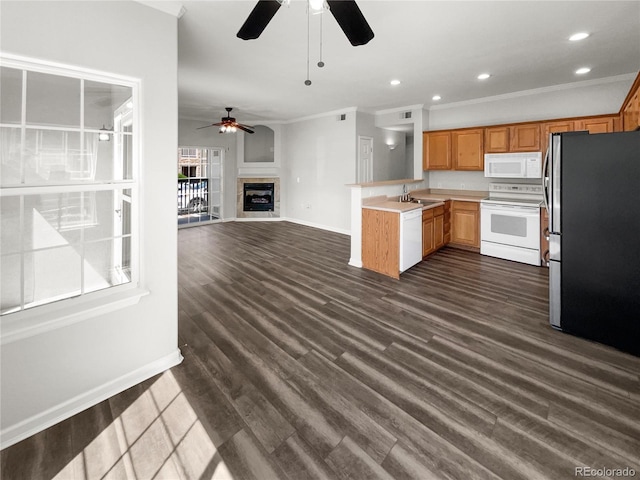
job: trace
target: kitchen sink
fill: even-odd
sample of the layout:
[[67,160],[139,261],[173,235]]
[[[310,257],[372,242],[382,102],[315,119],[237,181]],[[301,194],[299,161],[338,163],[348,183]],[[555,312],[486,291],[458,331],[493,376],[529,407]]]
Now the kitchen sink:
[[440,201],[432,200],[416,199],[412,199],[411,201],[412,203],[416,203],[424,205],[430,205],[438,203],[443,203]]

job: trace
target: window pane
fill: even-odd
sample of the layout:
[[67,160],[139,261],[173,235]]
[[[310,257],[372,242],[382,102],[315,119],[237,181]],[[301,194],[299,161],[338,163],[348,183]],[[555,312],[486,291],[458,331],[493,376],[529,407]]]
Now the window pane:
[[85,292],[98,290],[112,286],[130,282],[130,238],[119,238],[117,239],[90,243],[85,245],[84,281],[84,286]]
[[0,106],[0,123],[21,123],[22,80],[22,71],[5,67],[0,67]]
[[26,124],[33,124],[51,126],[63,126],[80,127],[80,87],[81,83],[79,79],[34,72],[27,72],[26,111]]
[[0,199],[0,251],[4,254],[15,253],[20,252],[21,247],[20,234],[20,197],[5,197]]
[[20,178],[21,146],[21,132],[19,128],[10,128],[2,127],[0,130],[0,166],[1,164],[0,178],[3,185],[16,185],[20,183]]
[[84,224],[84,241],[92,241],[106,239],[114,236],[118,236],[122,234],[122,219],[120,214],[121,206],[121,195],[120,191],[100,191],[98,192],[89,192],[85,193],[85,201],[84,210],[88,214],[87,220]]
[[82,193],[76,192],[69,193],[30,195],[24,197],[24,237],[23,241],[25,250],[45,248],[79,243],[81,239],[81,229],[86,222],[91,220],[90,212],[87,212],[87,206],[82,207]]
[[12,255],[2,255],[0,258],[0,282],[2,286],[0,289],[0,313],[9,313],[19,309],[21,304],[20,287],[20,254],[14,254]]
[[85,113],[84,122],[86,128],[99,129],[104,126],[109,129],[112,129],[115,123],[114,118],[116,110],[120,108],[127,103],[132,96],[132,88],[121,86],[86,80],[84,84],[85,98],[84,96]]
[[81,278],[81,254],[75,247],[65,247],[25,253],[25,281],[24,285],[25,291],[25,309],[40,304],[75,296],[80,294]]
[[75,180],[90,180],[91,171],[95,169],[95,160],[84,155],[81,150],[80,139],[80,134],[76,132],[31,129],[27,129],[25,139],[24,165],[25,171],[25,183],[30,184],[39,183],[60,184]]

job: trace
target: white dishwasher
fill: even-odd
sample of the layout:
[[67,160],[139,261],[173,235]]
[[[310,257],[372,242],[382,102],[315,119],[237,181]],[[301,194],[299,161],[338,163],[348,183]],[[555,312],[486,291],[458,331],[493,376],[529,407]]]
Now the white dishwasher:
[[403,272],[418,263],[422,260],[422,207],[416,209],[400,213],[400,272]]

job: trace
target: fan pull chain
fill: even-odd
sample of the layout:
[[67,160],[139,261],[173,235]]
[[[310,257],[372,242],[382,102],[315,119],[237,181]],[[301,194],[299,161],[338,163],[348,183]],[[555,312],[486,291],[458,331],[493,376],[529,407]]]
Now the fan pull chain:
[[323,36],[323,22],[324,12],[322,12],[320,16],[320,59],[318,63],[317,64],[318,67],[322,68],[325,64],[322,59]]
[[310,79],[309,80],[310,74],[310,70],[309,66],[310,62],[310,7],[307,2],[307,78],[304,82],[306,86],[310,86],[312,83]]

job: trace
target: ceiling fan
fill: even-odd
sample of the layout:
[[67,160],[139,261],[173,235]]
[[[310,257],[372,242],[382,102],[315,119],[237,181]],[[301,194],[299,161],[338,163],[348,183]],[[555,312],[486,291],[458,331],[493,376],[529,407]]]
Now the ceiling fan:
[[[374,36],[373,32],[355,1],[356,0],[325,0],[328,6],[330,11],[345,34],[347,38],[353,46],[363,45],[369,42]],[[271,20],[280,7],[286,0],[259,0],[238,32],[237,37],[246,40],[258,38]]]
[[253,127],[252,127],[238,123],[235,118],[231,117],[230,114],[232,110],[232,107],[224,107],[227,112],[227,116],[222,118],[220,122],[211,124],[206,126],[197,128],[197,129],[210,128],[208,127],[219,126],[220,128],[219,133],[231,133],[235,132],[239,129],[246,132],[250,134],[254,133]]

